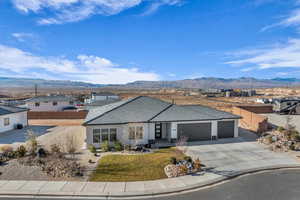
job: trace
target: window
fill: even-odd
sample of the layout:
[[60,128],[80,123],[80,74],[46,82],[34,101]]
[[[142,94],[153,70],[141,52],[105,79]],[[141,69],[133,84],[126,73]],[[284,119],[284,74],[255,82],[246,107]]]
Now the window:
[[108,141],[108,130],[110,129],[101,129],[101,140],[102,142],[107,141]]
[[100,141],[100,129],[93,129],[93,143],[100,143],[101,139]]
[[111,128],[110,131],[110,142],[113,142],[117,140],[117,129],[115,128]]
[[10,119],[8,118],[4,118],[4,126],[8,126],[10,123]]
[[136,139],[143,139],[143,127],[141,126],[137,127],[136,128]]
[[52,104],[53,106],[57,106],[58,103],[57,102],[53,102]]
[[39,107],[40,105],[39,101],[38,103],[37,101],[35,104],[35,107]]
[[69,104],[72,105],[75,103],[72,101],[70,101]]
[[129,139],[132,140],[139,139],[137,140],[143,139],[143,128],[142,126],[138,126],[136,127],[129,127]]
[[134,140],[135,138],[135,127],[129,127],[129,140]]

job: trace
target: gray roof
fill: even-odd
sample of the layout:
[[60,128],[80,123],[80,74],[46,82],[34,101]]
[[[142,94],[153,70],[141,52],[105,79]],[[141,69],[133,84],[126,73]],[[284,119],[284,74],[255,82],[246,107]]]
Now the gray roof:
[[170,108],[151,119],[151,122],[173,121],[198,121],[213,120],[232,119],[236,119],[240,118],[239,116],[229,113],[217,110],[207,107],[199,105],[172,105]]
[[91,106],[102,106],[114,103],[120,101],[120,99],[108,99],[107,100],[103,100],[93,101],[92,103],[88,103],[84,105],[88,107]]
[[8,106],[0,106],[0,115],[5,115],[14,113],[23,112],[27,111],[27,109],[23,108]]
[[109,92],[93,92],[92,95],[97,96],[117,96],[119,95]]
[[75,100],[71,97],[60,95],[58,96],[40,96],[31,98],[26,100],[26,102],[47,102],[45,101],[51,102],[55,101],[58,102],[67,101],[71,101]]
[[84,125],[91,125],[114,124],[119,124],[139,122],[152,122],[175,121],[200,121],[209,120],[232,119],[237,119],[241,117],[232,114],[216,110],[208,107],[200,106],[180,106],[165,102],[155,98],[149,97],[140,96],[138,97],[118,102],[100,107],[95,109],[91,109],[88,114],[85,121]]

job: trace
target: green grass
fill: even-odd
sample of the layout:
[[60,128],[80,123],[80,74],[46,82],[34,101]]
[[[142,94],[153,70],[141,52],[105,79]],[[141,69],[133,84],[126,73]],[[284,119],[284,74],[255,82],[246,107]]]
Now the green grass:
[[114,182],[123,181],[137,181],[154,180],[158,179],[167,178],[164,172],[164,168],[170,161],[170,157],[175,157],[179,159],[183,159],[184,154],[180,154],[176,153],[174,148],[165,149],[159,150],[153,153],[146,154],[140,155],[109,155],[105,156],[100,160],[96,170],[90,177],[90,181],[105,181]]

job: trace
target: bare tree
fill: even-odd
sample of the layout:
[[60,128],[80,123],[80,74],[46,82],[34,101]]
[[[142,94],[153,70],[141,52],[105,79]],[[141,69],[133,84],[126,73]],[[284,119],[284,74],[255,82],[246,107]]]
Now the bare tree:
[[176,154],[178,155],[185,154],[187,152],[188,148],[187,143],[188,139],[189,138],[185,136],[181,136],[176,143]]
[[75,135],[71,134],[66,134],[65,139],[64,137],[63,149],[65,152],[71,155],[73,159],[75,158],[75,154],[79,149],[80,148],[78,144],[79,144],[79,143]]

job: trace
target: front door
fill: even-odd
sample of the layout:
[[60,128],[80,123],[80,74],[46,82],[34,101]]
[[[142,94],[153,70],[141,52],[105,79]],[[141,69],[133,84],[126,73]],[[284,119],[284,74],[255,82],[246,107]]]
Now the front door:
[[155,126],[155,139],[161,139],[162,137],[162,124],[160,123],[156,123]]

